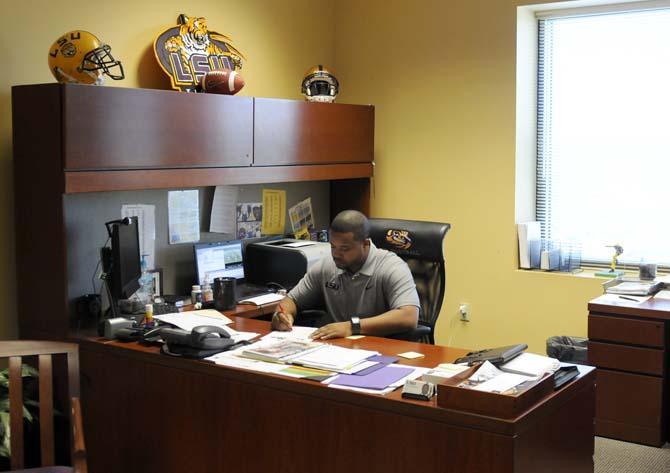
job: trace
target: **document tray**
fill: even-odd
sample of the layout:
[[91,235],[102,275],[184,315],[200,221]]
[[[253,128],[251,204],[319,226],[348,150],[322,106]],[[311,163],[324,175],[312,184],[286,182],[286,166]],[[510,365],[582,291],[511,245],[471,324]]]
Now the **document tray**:
[[521,391],[515,394],[504,394],[479,391],[466,387],[457,386],[477,371],[479,365],[452,377],[437,385],[437,405],[443,408],[464,411],[498,418],[509,419],[515,418],[522,414],[554,391],[554,380],[553,375],[547,375],[539,380],[531,382],[523,387]]

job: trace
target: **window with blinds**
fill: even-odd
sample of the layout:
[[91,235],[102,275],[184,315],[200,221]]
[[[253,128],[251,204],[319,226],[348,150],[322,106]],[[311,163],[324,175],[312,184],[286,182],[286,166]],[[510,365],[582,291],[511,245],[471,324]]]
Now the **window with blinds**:
[[626,11],[618,4],[619,11],[592,10],[561,12],[539,16],[536,219],[542,223],[543,238],[553,242],[575,241],[581,244],[582,262],[609,263],[613,250],[606,245],[620,244],[625,249],[620,261],[635,264],[644,261],[670,265],[670,88],[670,8]]

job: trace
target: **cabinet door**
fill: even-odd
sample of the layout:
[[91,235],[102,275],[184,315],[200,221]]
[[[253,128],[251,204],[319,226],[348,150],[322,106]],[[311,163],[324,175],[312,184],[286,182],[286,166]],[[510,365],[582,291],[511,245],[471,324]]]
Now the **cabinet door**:
[[374,107],[370,106],[303,102],[290,100],[268,99],[256,98],[254,106],[255,115],[254,128],[254,166],[372,162],[374,151]]
[[251,164],[253,132],[253,98],[125,88],[68,85],[63,87],[63,105],[64,167],[65,171],[118,169],[144,169],[247,166]]
[[663,378],[618,372],[598,368],[597,373],[596,388],[596,435],[616,438],[658,446],[662,445],[664,441],[665,421],[662,416],[663,410]]

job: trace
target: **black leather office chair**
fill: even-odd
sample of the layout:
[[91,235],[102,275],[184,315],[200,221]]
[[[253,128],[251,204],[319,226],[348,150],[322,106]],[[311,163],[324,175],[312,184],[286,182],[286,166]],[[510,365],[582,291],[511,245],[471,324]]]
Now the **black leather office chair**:
[[445,265],[443,243],[446,234],[450,228],[450,224],[446,223],[416,221],[392,219],[370,219],[371,228],[370,237],[376,247],[392,251],[406,261],[414,277],[421,305],[418,325],[416,329],[398,334],[391,335],[390,338],[427,342],[434,345],[434,328],[441,309],[445,290]]

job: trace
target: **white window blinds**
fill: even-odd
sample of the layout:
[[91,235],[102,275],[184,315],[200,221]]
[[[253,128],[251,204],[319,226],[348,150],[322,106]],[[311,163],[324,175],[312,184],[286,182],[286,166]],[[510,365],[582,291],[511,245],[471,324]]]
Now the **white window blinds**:
[[578,241],[581,245],[583,262],[609,262],[613,251],[605,245],[621,244],[625,251],[619,261],[634,263],[644,261],[670,264],[670,148],[670,9],[649,10],[539,19],[537,187],[536,198],[537,218],[542,224],[543,237],[551,241]]

